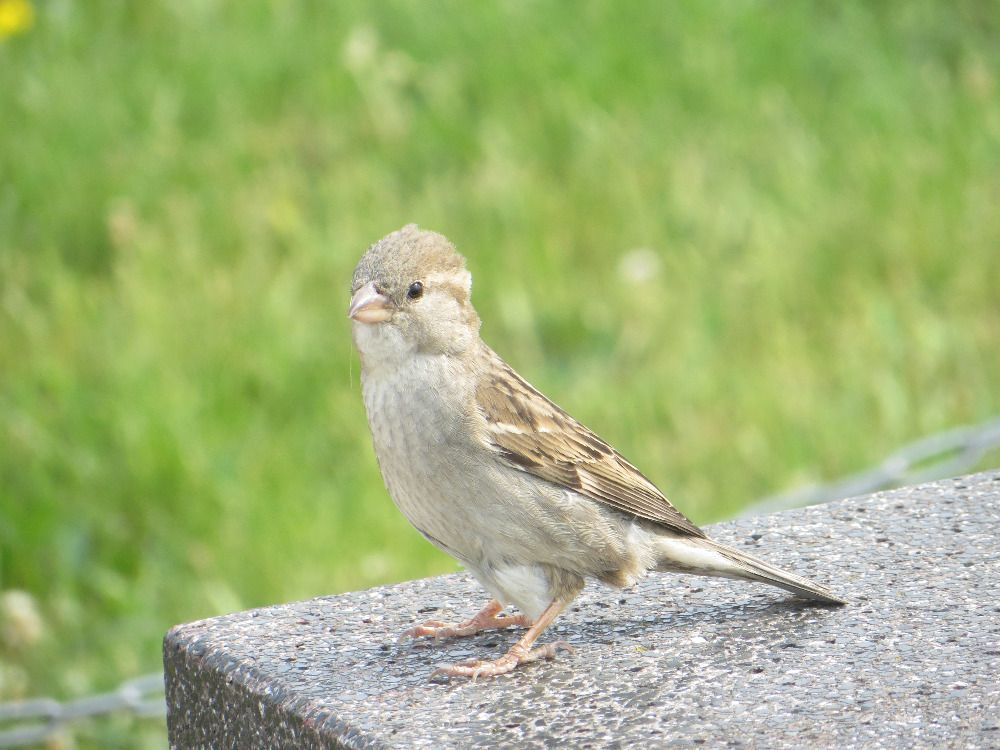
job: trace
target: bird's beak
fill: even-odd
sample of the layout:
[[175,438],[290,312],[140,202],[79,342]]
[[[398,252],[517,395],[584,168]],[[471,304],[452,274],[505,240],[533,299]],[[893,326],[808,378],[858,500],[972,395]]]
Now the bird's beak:
[[390,300],[384,295],[378,292],[372,281],[357,290],[352,297],[347,317],[359,322],[369,324],[381,323],[389,319],[391,315]]

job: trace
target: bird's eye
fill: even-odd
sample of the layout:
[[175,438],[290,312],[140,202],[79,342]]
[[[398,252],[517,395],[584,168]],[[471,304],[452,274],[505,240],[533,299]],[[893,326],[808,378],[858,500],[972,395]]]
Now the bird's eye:
[[414,281],[409,287],[407,293],[407,298],[411,300],[419,299],[423,295],[424,289],[423,284],[419,281]]

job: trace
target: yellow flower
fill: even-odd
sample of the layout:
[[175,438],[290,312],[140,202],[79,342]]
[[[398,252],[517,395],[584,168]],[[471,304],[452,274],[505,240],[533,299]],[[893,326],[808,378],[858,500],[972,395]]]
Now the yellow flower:
[[29,0],[0,0],[0,39],[22,33],[30,29],[34,21],[34,8]]

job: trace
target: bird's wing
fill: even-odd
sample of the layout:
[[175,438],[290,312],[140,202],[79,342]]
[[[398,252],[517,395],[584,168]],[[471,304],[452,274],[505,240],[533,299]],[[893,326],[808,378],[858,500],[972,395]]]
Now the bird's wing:
[[479,409],[486,419],[488,438],[504,461],[515,468],[524,471],[622,511],[660,524],[684,535],[704,537],[704,533],[675,508],[643,474],[603,440],[548,399],[528,383],[497,355],[490,350],[490,364],[486,372],[482,373],[476,395]]

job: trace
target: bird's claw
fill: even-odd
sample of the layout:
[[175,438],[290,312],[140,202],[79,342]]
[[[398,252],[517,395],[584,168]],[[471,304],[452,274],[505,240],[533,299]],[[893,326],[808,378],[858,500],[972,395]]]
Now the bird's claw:
[[468,677],[474,682],[480,677],[492,677],[512,672],[518,665],[545,659],[554,659],[558,650],[563,650],[573,654],[574,648],[566,641],[559,641],[527,650],[517,644],[505,655],[495,660],[470,659],[450,665],[439,666],[431,674],[429,679],[433,680],[438,677]]
[[439,620],[429,620],[421,625],[415,625],[411,628],[402,632],[396,640],[396,643],[402,643],[411,639],[415,640],[419,638],[448,638],[455,634],[458,627],[450,623]]
[[429,637],[435,639],[453,636],[457,634],[458,627],[446,622],[438,620],[429,620],[421,624],[408,629],[401,634],[397,639],[397,643],[401,643],[409,639],[416,639]]
[[501,615],[490,606],[469,620],[457,625],[438,620],[429,620],[420,625],[415,626],[407,630],[399,636],[396,643],[400,643],[410,638],[431,638],[436,639],[468,636],[487,630],[501,629],[520,626],[525,627],[532,625],[530,621],[524,614]]

